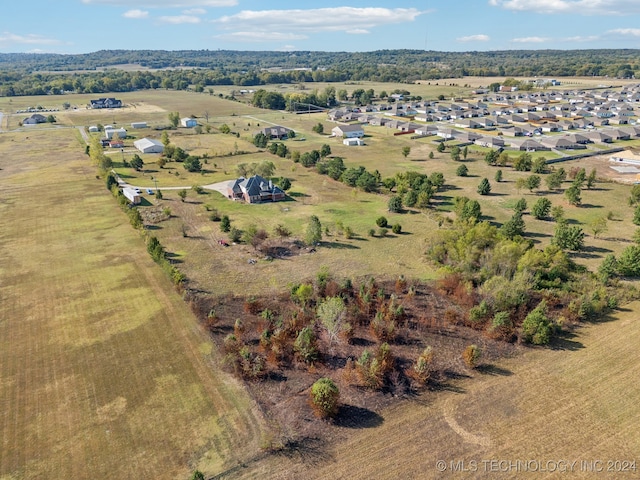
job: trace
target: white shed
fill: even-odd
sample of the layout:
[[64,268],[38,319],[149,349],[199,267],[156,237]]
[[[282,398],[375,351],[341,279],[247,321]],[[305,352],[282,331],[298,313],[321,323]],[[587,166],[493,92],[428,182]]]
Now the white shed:
[[134,141],[134,145],[140,152],[145,154],[156,153],[162,153],[164,150],[164,145],[160,141],[153,139],[143,138],[138,140]]
[[126,129],[122,128],[114,129],[116,128],[106,128],[105,126],[105,138],[111,140],[117,134],[120,139],[122,139],[126,138],[127,134],[127,133]]
[[181,123],[182,127],[191,128],[196,126],[197,125],[197,121],[195,119],[188,117],[186,117],[181,119]]
[[88,127],[88,132],[93,133],[99,132],[99,127],[94,125]]
[[343,140],[343,144],[347,146],[362,146],[364,145],[364,141],[360,138],[346,138]]
[[132,123],[131,124],[131,128],[136,129],[148,128],[147,127],[147,122],[134,122]]

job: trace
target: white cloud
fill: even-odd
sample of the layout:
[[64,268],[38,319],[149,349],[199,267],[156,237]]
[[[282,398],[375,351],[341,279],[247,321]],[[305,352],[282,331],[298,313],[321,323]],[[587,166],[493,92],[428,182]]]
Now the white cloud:
[[640,29],[638,28],[617,28],[619,29],[615,29],[607,31],[606,34],[616,35],[628,37],[640,37]]
[[472,35],[460,37],[456,39],[459,42],[464,42],[462,43],[471,42],[485,42],[490,40],[490,36],[483,34],[478,34],[476,35]]
[[20,35],[7,32],[0,33],[0,45],[6,46],[18,44],[37,45],[58,45],[62,43],[61,41],[55,39],[43,37],[43,36],[35,34]]
[[232,30],[291,31],[313,32],[330,31],[361,32],[368,31],[372,28],[385,25],[412,22],[420,15],[426,13],[414,8],[405,9],[337,7],[333,8],[278,10],[268,10],[258,11],[246,10],[230,16],[225,16],[213,21],[223,28]]
[[591,35],[589,36],[574,36],[566,38],[565,41],[570,42],[591,42],[601,40],[601,36],[597,35]]
[[131,19],[143,19],[148,17],[149,13],[148,11],[145,11],[137,9],[133,9],[126,12],[122,15],[123,17]]
[[201,8],[192,8],[194,9],[183,10],[182,13],[186,15],[204,15],[206,12],[206,10]]
[[489,5],[515,11],[526,11],[544,14],[561,14],[586,15],[624,15],[640,13],[640,2],[637,0],[489,0]]
[[82,0],[83,3],[88,4],[97,4],[117,6],[133,6],[130,4],[134,3],[138,6],[143,7],[155,7],[159,8],[166,7],[182,8],[189,7],[223,7],[234,6],[238,4],[238,0],[132,0]]
[[515,38],[511,40],[511,42],[518,43],[543,43],[549,41],[549,38],[532,36],[531,37],[527,37]]
[[157,18],[161,23],[174,24],[197,24],[201,22],[201,20],[199,17],[187,15],[181,15],[177,16],[162,16]]
[[308,38],[306,35],[298,34],[273,32],[255,31],[243,31],[241,32],[235,32],[227,34],[217,35],[215,38],[231,41],[244,42],[256,42],[256,43],[268,41],[277,41],[300,40]]
[[353,29],[349,30],[346,30],[346,33],[353,34],[369,34],[370,32],[369,30],[365,29]]

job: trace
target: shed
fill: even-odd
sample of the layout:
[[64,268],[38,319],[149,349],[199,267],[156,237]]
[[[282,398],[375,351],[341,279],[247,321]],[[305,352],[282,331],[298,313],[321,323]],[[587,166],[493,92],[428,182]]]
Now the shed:
[[343,144],[347,146],[362,146],[364,145],[364,141],[360,138],[346,138],[343,140]]
[[126,129],[122,128],[114,129],[116,128],[106,128],[105,126],[105,138],[110,140],[116,135],[121,139],[122,139],[126,138],[127,134],[127,133]]
[[192,128],[196,126],[198,122],[194,119],[190,117],[186,117],[181,119],[181,123],[182,127],[188,128]]
[[134,141],[134,145],[140,152],[145,154],[158,153],[162,153],[164,150],[164,145],[160,141],[153,139],[143,138],[138,140]]
[[99,132],[99,127],[98,127],[94,125],[88,127],[88,132],[93,133]]
[[148,128],[147,122],[135,122],[131,123],[131,128],[136,129]]

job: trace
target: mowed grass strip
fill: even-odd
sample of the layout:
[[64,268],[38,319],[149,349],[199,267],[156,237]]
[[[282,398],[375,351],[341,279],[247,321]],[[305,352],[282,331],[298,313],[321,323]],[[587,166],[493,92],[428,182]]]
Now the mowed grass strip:
[[210,345],[185,304],[162,272],[147,255],[143,242],[96,177],[72,130],[3,134],[0,144],[0,396],[0,478],[184,478],[195,468],[214,473],[256,453],[263,422],[240,384],[214,369]]

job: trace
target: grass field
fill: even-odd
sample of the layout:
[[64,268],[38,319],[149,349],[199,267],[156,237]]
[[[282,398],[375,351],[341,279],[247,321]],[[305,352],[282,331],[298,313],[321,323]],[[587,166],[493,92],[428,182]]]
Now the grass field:
[[[637,315],[640,304],[635,303],[616,316],[583,328],[573,337],[560,342],[551,350],[531,350],[524,354],[481,369],[437,392],[428,392],[383,411],[359,428],[337,427],[331,444],[311,443],[289,457],[265,458],[221,478],[252,479],[268,477],[273,479],[310,478],[320,479],[473,478],[636,478],[640,438],[637,429],[637,400],[640,390],[637,380],[640,370],[637,345],[640,338]],[[609,462],[636,461],[636,471],[616,472],[622,465]],[[553,470],[566,461],[565,472]],[[588,471],[589,464],[604,470]],[[528,461],[534,471],[524,471]]]
[[143,241],[99,181],[72,129],[0,135],[0,443],[0,479],[122,478],[185,478],[194,468],[218,472],[255,453],[264,424],[241,385],[212,367],[217,355],[179,295],[146,253]]
[[[305,152],[327,143],[348,167],[361,165],[386,177],[408,169],[426,173],[443,172],[449,188],[434,198],[436,215],[451,216],[453,198],[461,194],[480,201],[485,219],[499,224],[511,217],[514,200],[524,196],[530,207],[542,193],[516,190],[516,179],[530,174],[503,167],[505,182],[493,182],[496,168],[485,165],[483,149],[471,148],[468,177],[457,177],[448,151],[428,158],[437,145],[431,140],[392,136],[387,129],[367,128],[366,147],[346,148],[337,140],[310,132],[317,122],[332,127],[323,114],[294,115],[265,111],[205,94],[157,91],[117,95],[131,108],[99,112],[83,109],[59,114],[60,129],[40,126],[0,135],[0,439],[0,479],[91,477],[185,478],[196,467],[208,473],[228,472],[226,478],[434,478],[436,460],[625,460],[639,451],[640,439],[635,430],[638,365],[637,303],[621,313],[619,320],[584,327],[577,337],[563,340],[552,350],[535,350],[474,373],[442,390],[399,402],[359,429],[335,428],[330,444],[311,443],[280,457],[260,455],[259,445],[267,426],[241,385],[215,368],[218,357],[179,295],[146,253],[142,238],[131,228],[91,166],[76,126],[139,121],[166,125],[168,111],[202,117],[207,110],[212,127],[228,124],[240,137],[216,133],[196,135],[183,129],[171,133],[172,141],[190,152],[211,155],[204,174],[190,174],[178,163],[161,170],[153,164],[157,156],[145,156],[145,175],[119,165],[115,168],[133,185],[161,187],[201,185],[234,178],[236,164],[271,160],[277,165],[276,175],[293,179],[289,202],[261,205],[233,204],[214,191],[180,201],[175,191],[165,190],[162,202],[146,197],[145,209],[170,207],[172,218],[153,226],[153,231],[189,276],[191,287],[210,293],[265,294],[280,292],[291,282],[307,279],[325,266],[337,277],[368,275],[430,279],[436,274],[424,258],[425,245],[439,221],[432,212],[387,213],[387,195],[360,192],[287,160],[256,151],[248,141],[254,128],[273,123],[294,128],[305,141],[287,141],[288,148]],[[583,191],[583,207],[570,207],[562,194],[549,194],[552,202],[565,208],[567,218],[585,228],[587,249],[573,258],[594,270],[608,252],[620,253],[633,233],[632,210],[626,203],[630,186],[601,182],[596,189]],[[317,215],[330,232],[316,253],[250,265],[246,261],[257,256],[251,246],[220,247],[216,240],[227,237],[208,216],[205,204],[231,216],[233,225],[244,229],[252,224],[271,232],[280,223],[302,238],[310,215]],[[549,243],[555,224],[525,216],[527,234],[539,247]],[[0,109],[6,113],[34,104],[70,99],[66,97],[0,98]],[[380,214],[402,225],[404,233],[383,238],[367,236]],[[600,239],[590,235],[589,223],[612,212],[613,219]],[[596,168],[605,175],[606,158],[562,164]],[[475,189],[484,176],[493,184],[491,195],[480,196]],[[337,222],[352,227],[357,236],[350,240],[337,233]],[[23,115],[5,115],[2,128],[14,129]],[[499,478],[481,470],[452,477]],[[70,96],[72,104],[82,105],[94,96]],[[149,129],[130,132],[139,137],[159,133]],[[407,159],[401,153],[403,145],[412,147]],[[502,478],[521,478],[506,471]],[[236,149],[252,153],[229,155]],[[370,86],[392,90],[393,85]]]

